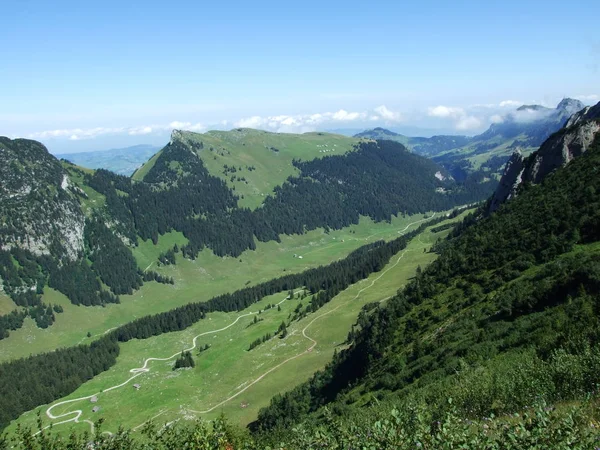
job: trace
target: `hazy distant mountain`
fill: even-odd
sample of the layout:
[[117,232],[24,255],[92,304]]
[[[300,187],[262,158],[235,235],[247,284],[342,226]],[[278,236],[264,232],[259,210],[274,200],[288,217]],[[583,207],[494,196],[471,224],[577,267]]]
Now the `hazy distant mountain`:
[[554,133],[562,128],[573,114],[583,109],[585,105],[577,100],[566,98],[559,103],[556,108],[548,108],[538,105],[524,105],[504,116],[498,123],[492,124],[486,132],[476,136],[465,146],[450,150],[433,158],[446,168],[456,177],[460,179],[462,173],[483,169],[498,177],[513,151],[519,148],[526,155],[538,149],[540,145]]
[[355,137],[360,137],[378,140],[392,140],[401,143],[418,154],[430,157],[434,156],[442,152],[464,146],[471,142],[472,138],[467,136],[444,135],[440,135],[429,137],[409,137],[384,128],[379,127],[371,130],[364,131],[355,135]]
[[555,133],[541,145],[539,149],[525,159],[518,149],[511,157],[505,168],[501,181],[490,203],[490,211],[495,211],[503,202],[516,196],[520,185],[524,183],[532,183],[539,184],[548,174],[561,167],[566,165],[575,158],[579,157],[591,147],[600,131],[600,103],[592,107],[587,107],[572,116],[563,129]]
[[562,127],[573,114],[583,109],[586,106],[580,101],[566,98],[561,101],[555,109],[544,107],[540,105],[524,105],[520,107],[515,111],[504,116],[502,121],[491,125],[487,131],[473,138],[473,142],[479,142],[488,141],[498,137],[505,139],[514,139],[519,138],[519,145],[526,147],[538,147],[553,133]]
[[524,105],[502,117],[485,132],[474,137],[458,136],[409,137],[381,128],[364,131],[355,136],[391,140],[402,143],[416,153],[432,158],[451,172],[456,179],[462,180],[470,173],[480,171],[499,176],[504,166],[515,149],[520,148],[525,155],[534,152],[551,135],[563,127],[571,116],[584,108],[584,104],[577,100],[565,98],[554,108],[549,108],[539,105]]
[[94,169],[103,168],[122,175],[130,175],[158,151],[160,147],[148,145],[138,145],[130,147],[98,151],[62,154],[57,154],[55,157],[65,159],[77,165]]

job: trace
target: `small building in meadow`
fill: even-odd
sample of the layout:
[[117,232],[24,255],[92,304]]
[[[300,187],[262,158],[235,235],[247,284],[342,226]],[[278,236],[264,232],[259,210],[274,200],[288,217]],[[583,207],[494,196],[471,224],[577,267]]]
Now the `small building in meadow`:
[[91,397],[90,400],[91,403],[97,403],[98,399],[98,397],[94,395],[94,396]]
[[141,387],[141,385],[139,384],[134,384],[133,387],[137,390],[139,390]]
[[101,408],[99,406],[95,406],[92,408],[92,412],[95,413],[99,411],[100,411]]

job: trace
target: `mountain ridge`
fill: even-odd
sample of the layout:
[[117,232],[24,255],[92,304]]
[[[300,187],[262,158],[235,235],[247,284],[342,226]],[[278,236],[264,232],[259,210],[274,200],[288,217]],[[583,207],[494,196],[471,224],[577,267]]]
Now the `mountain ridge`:
[[521,185],[525,183],[531,183],[538,184],[553,171],[568,164],[574,159],[580,157],[591,146],[600,130],[600,103],[593,106],[585,108],[570,117],[564,128],[554,133],[543,143],[539,149],[526,158],[518,150],[510,157],[498,187],[491,199],[489,207],[490,212],[497,210],[502,203],[516,196]]

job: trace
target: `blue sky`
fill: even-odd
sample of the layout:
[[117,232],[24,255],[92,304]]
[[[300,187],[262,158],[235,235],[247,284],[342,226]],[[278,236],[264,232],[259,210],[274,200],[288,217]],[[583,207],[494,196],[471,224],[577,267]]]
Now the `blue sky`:
[[0,135],[38,138],[52,150],[84,151],[108,146],[166,142],[172,127],[201,131],[217,127],[252,126],[277,131],[300,131],[381,126],[473,134],[486,128],[494,115],[502,114],[522,103],[541,103],[554,106],[564,96],[579,97],[587,104],[600,101],[600,40],[596,32],[600,6],[597,1],[562,2],[529,0],[494,2],[471,1],[367,2],[330,1],[274,2],[269,1],[173,2],[126,2],[36,1],[20,0],[3,3],[0,33],[0,90],[2,101]]

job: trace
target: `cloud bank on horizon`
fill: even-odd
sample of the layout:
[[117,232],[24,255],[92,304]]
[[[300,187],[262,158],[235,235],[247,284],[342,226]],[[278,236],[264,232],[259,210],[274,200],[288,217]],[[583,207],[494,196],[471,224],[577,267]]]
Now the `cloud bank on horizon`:
[[[547,105],[543,102],[526,102],[510,99],[495,103],[477,104],[466,106],[439,105],[431,106],[424,111],[403,112],[381,105],[366,110],[354,111],[343,109],[305,114],[252,115],[234,120],[226,120],[207,122],[173,120],[167,123],[159,123],[122,127],[64,128],[30,132],[25,137],[44,141],[49,140],[75,141],[90,140],[105,136],[163,136],[176,129],[198,132],[203,132],[210,129],[253,128],[274,132],[300,133],[344,127],[361,128],[372,128],[377,126],[390,127],[401,125],[423,125],[444,130],[453,130],[457,134],[475,134],[484,130],[491,124],[503,122],[509,118],[518,121],[531,121],[539,119],[548,112],[528,110],[516,111],[518,107],[525,104],[540,104],[554,109],[555,105]],[[573,97],[590,105],[600,100],[600,95],[588,94]]]

